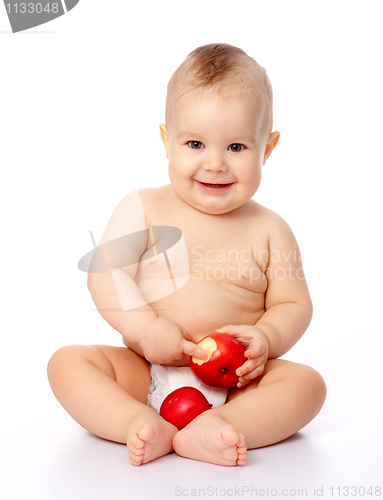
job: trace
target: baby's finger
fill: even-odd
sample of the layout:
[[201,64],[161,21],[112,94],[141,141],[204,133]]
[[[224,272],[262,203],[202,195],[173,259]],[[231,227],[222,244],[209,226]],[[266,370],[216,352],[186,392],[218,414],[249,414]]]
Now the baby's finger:
[[246,347],[248,346],[251,340],[251,336],[249,334],[249,325],[227,325],[223,327],[215,330],[216,333],[222,333],[231,336],[237,340]]
[[253,339],[248,348],[246,351],[245,356],[248,358],[255,358],[259,357],[264,353],[266,349],[265,344],[261,341],[257,341],[257,339]]
[[236,326],[234,325],[225,325],[225,326],[215,329],[215,332],[222,333],[228,333],[228,331],[233,329]]
[[238,376],[242,376],[246,375],[253,370],[259,366],[262,362],[263,361],[258,358],[253,358],[248,360],[241,366],[236,370],[236,375]]
[[243,376],[239,378],[239,382],[240,386],[242,386],[259,376],[263,373],[264,369],[264,365],[262,364],[251,371],[244,376]]
[[192,342],[183,339],[182,350],[183,353],[187,355],[196,357],[197,358],[202,360],[206,360],[209,358],[209,354],[203,349]]
[[216,331],[214,332],[221,333],[225,333],[231,335],[239,334],[242,333],[243,330],[240,325],[226,325],[222,327],[214,330]]
[[183,336],[186,340],[192,341],[193,339],[192,335],[183,327],[181,325],[180,330],[181,328],[181,332]]

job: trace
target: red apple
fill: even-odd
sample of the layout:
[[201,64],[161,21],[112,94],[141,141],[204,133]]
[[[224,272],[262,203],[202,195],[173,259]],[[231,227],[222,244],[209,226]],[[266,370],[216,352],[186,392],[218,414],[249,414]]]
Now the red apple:
[[205,411],[211,408],[211,406],[203,394],[197,388],[186,386],[175,390],[166,397],[162,403],[160,409],[160,415],[167,421],[174,425],[180,430],[189,424],[192,420]]
[[197,378],[206,386],[217,389],[228,388],[235,386],[238,382],[238,377],[235,372],[248,359],[244,356],[245,350],[243,345],[235,338],[223,333],[214,333],[202,339],[197,345],[209,353],[209,358],[206,360],[202,360],[195,357],[190,357],[190,367]]

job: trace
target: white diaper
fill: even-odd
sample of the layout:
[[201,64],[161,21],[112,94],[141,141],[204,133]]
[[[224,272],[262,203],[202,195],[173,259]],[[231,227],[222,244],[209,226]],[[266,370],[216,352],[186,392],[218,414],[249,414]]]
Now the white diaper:
[[148,396],[148,406],[159,412],[162,403],[168,394],[181,387],[187,386],[191,386],[201,391],[205,396],[209,403],[216,407],[224,404],[228,393],[228,389],[213,389],[205,386],[199,382],[189,367],[179,367],[156,365],[150,365],[150,372],[152,379],[152,383],[150,387],[150,393]]

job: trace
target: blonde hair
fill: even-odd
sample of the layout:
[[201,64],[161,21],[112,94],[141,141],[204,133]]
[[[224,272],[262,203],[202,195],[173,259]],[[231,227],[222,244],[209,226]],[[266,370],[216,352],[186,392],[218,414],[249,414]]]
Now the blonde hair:
[[191,52],[170,78],[167,89],[165,117],[166,125],[170,120],[174,102],[180,97],[193,89],[212,87],[221,97],[238,96],[254,101],[256,99],[262,102],[264,117],[264,127],[270,133],[272,129],[273,116],[272,107],[273,96],[271,85],[265,69],[241,49],[228,44],[210,44],[199,47]]

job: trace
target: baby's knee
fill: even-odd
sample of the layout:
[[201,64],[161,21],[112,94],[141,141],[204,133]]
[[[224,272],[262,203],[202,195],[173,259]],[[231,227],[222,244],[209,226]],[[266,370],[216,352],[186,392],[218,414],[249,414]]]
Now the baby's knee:
[[52,355],[48,362],[47,371],[48,378],[51,385],[61,381],[62,382],[65,377],[65,373],[69,370],[73,370],[75,367],[78,361],[86,360],[89,356],[89,346],[77,345],[69,345],[60,348]]
[[285,360],[270,360],[267,374],[265,377],[265,383],[284,381],[292,388],[294,394],[298,397],[302,404],[315,414],[319,412],[326,398],[326,385],[321,375],[313,368],[306,365]]
[[54,352],[54,353],[49,360],[47,368],[48,378],[56,371],[58,367],[62,365],[68,357],[68,355],[72,346],[66,346],[61,348]]
[[57,351],[55,351],[49,360],[48,365],[48,371],[52,370],[57,364],[60,364],[72,356],[75,352],[79,350],[78,348],[82,348],[84,346],[74,345],[70,345],[59,348]]
[[306,397],[308,402],[310,401],[314,408],[314,412],[317,413],[319,412],[323,405],[326,397],[327,390],[326,385],[323,378],[318,371],[308,365],[297,365],[299,373],[299,377],[301,382],[301,389],[304,393]]

